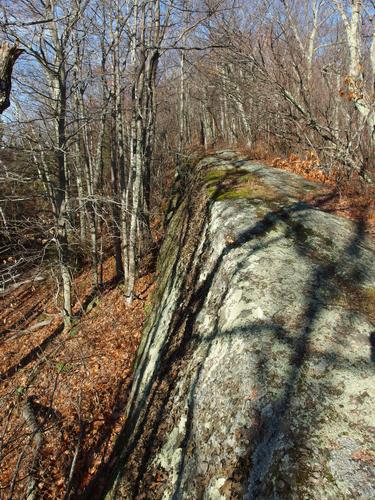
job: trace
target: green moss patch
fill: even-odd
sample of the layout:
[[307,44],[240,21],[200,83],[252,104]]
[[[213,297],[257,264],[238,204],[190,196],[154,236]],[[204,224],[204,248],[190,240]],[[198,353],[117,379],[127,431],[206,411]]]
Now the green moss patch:
[[257,176],[242,169],[210,169],[204,176],[204,182],[210,198],[216,201],[220,201],[238,199],[252,199],[275,200],[280,199],[280,195],[273,189],[261,181]]

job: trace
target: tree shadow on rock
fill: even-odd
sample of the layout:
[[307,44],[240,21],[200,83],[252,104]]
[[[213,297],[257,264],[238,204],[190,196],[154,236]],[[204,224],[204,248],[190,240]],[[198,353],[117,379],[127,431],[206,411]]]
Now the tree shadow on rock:
[[[308,207],[307,203],[293,202],[288,206],[268,212],[264,217],[239,235],[234,242],[225,247],[202,282],[200,278],[209,254],[211,243],[208,236],[209,216],[208,204],[196,240],[195,248],[190,255],[181,279],[178,264],[191,227],[191,220],[185,221],[178,240],[179,246],[153,327],[149,332],[147,340],[137,366],[138,377],[133,387],[133,395],[127,419],[108,462],[101,469],[83,494],[81,498],[101,498],[112,488],[117,476],[126,478],[132,490],[127,492],[128,498],[136,498],[153,479],[150,475],[150,462],[154,453],[165,441],[165,437],[171,429],[171,417],[177,380],[189,361],[194,350],[202,341],[195,330],[197,317],[204,307],[208,294],[219,271],[229,253],[252,240],[259,239],[252,252],[263,250],[276,240],[262,242],[261,238],[278,223],[284,224],[289,232],[289,236],[299,256],[310,261],[315,258],[300,224],[292,217],[298,213],[302,214]],[[327,261],[318,257],[313,261],[311,275],[306,278],[307,286],[305,307],[297,335],[292,336],[275,320],[265,324],[249,324],[247,330],[251,334],[268,331],[274,336],[275,340],[287,345],[290,351],[289,372],[277,399],[271,401],[269,412],[264,413],[260,407],[258,426],[251,436],[252,446],[233,468],[237,475],[233,483],[243,482],[240,486],[251,498],[262,497],[268,487],[264,479],[270,471],[271,465],[282,461],[283,452],[277,453],[277,446],[290,431],[291,413],[295,407],[298,390],[303,384],[304,369],[311,357],[311,336],[323,310],[337,297],[338,289],[332,283],[340,273],[343,257],[353,257],[358,256],[364,236],[364,223],[359,222],[353,237],[338,257]],[[173,498],[177,500],[184,488],[183,477],[194,420],[196,391],[205,361],[210,354],[213,341],[221,335],[216,322],[213,336],[204,340],[205,346],[203,358],[195,372],[190,374],[187,421],[181,447],[182,451],[177,468],[177,478]],[[142,380],[149,362],[146,349],[155,342],[155,337],[166,308],[169,292],[178,285],[179,293],[167,333],[158,351],[151,375],[146,382]],[[306,437],[298,428],[304,426],[297,416],[297,431],[294,435],[290,434],[289,445],[290,455],[294,452],[295,474],[302,470],[301,450],[308,444],[303,442]],[[269,378],[270,360],[260,354],[257,365],[258,386],[264,385]],[[359,286],[363,277],[361,267],[354,258],[352,266],[348,271],[352,285]],[[325,407],[324,395],[322,404],[318,404],[311,412],[309,423],[317,430]],[[347,370],[353,369],[350,362],[346,363],[337,353],[327,351],[322,355],[330,363],[338,363]],[[244,334],[244,330],[224,332],[229,339]],[[224,286],[221,297],[223,301],[229,289]],[[290,485],[284,483],[283,490],[287,495]],[[318,384],[314,390],[320,394],[322,389]],[[117,481],[113,495],[119,494]],[[219,185],[218,192],[224,187]]]
[[[125,425],[118,439],[107,468],[98,475],[86,491],[84,497],[92,497],[93,491],[98,491],[97,486],[101,474],[112,475],[113,481],[117,471],[120,470],[137,448],[142,448],[139,463],[132,462],[132,498],[136,497],[140,490],[152,451],[162,438],[161,434],[168,431],[164,424],[171,409],[171,397],[176,381],[176,375],[181,371],[195,345],[200,340],[194,336],[195,321],[204,304],[213,281],[225,257],[233,250],[251,240],[267,233],[285,211],[284,209],[280,214],[272,212],[240,235],[235,242],[225,247],[213,266],[203,283],[199,284],[199,278],[211,245],[204,226],[200,235],[205,239],[198,261],[193,265],[197,259],[194,251],[186,268],[191,270],[180,285],[180,296],[176,302],[177,306],[172,319],[164,344],[159,351],[153,374],[142,391],[142,397],[138,397],[139,386],[135,386],[133,402]],[[139,380],[141,380],[148,361],[147,355],[142,364],[138,365]],[[294,211],[302,210],[306,205],[298,202],[291,205],[287,210]],[[163,303],[157,314],[158,319],[153,329],[154,336],[163,314]],[[189,413],[193,416],[194,397],[191,396]],[[111,487],[111,481],[108,481],[103,492],[98,497],[105,494]],[[198,382],[200,370],[194,376],[193,387]],[[189,441],[189,431],[183,441]],[[255,250],[260,250],[262,246],[258,245]],[[208,207],[205,219],[208,219]]]

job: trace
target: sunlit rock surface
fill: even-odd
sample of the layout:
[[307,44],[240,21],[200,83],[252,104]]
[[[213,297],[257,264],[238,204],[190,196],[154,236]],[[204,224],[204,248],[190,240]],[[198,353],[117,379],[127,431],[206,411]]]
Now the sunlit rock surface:
[[366,239],[362,222],[353,223],[310,207],[300,199],[304,194],[318,192],[319,187],[295,175],[238,159],[229,151],[202,161],[197,168],[202,182],[188,189],[185,197],[177,201],[159,261],[159,288],[139,352],[127,422],[118,444],[119,454],[112,479],[108,481],[108,498],[221,499],[237,498],[256,499],[286,498],[305,499],[375,498],[375,257],[373,245]]

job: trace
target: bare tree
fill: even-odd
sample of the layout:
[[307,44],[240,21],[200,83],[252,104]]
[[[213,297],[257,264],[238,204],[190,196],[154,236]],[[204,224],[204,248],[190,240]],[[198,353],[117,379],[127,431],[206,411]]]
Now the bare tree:
[[[337,9],[342,19],[344,25],[349,53],[349,64],[348,73],[345,78],[346,92],[346,97],[354,103],[355,107],[361,116],[364,122],[368,125],[373,146],[375,147],[375,118],[374,89],[366,90],[366,85],[364,76],[365,70],[364,61],[363,26],[362,17],[364,13],[364,4],[363,0],[354,0],[350,2],[344,2],[340,0],[332,0]],[[369,35],[370,41],[370,56],[372,75],[372,79],[375,72],[375,17],[372,12],[371,26]],[[372,2],[372,10],[375,6]]]

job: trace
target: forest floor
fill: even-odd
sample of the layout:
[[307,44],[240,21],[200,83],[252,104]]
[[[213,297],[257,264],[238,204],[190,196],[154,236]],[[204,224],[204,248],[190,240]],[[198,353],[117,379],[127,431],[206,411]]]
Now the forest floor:
[[35,488],[38,498],[50,499],[76,497],[82,494],[98,470],[109,457],[116,437],[124,422],[124,411],[131,383],[132,369],[154,281],[152,269],[148,269],[136,284],[136,297],[131,306],[126,305],[120,288],[114,281],[114,260],[110,258],[104,262],[104,286],[100,293],[93,295],[89,270],[84,272],[73,282],[77,299],[74,310],[77,320],[70,330],[64,331],[56,297],[56,283],[49,281],[25,283],[1,299],[0,314],[0,498],[22,498],[27,489]]
[[327,212],[356,221],[361,220],[363,223],[365,232],[371,237],[375,239],[375,168],[369,174],[373,181],[371,184],[360,179],[358,175],[353,175],[349,178],[339,178],[335,175],[327,175],[320,169],[316,159],[312,156],[302,159],[296,155],[291,155],[287,159],[267,157],[265,163],[273,167],[282,169],[300,175],[309,180],[322,184],[323,188],[320,196],[312,195],[305,200],[320,209]]
[[[90,273],[87,269],[73,281],[76,300],[74,311],[77,320],[69,330],[64,331],[59,309],[59,294],[54,280],[34,281],[30,279],[0,299],[0,498],[22,498],[26,489],[35,488],[38,496],[47,499],[81,497],[110,457],[116,437],[124,424],[124,411],[131,386],[133,365],[145,318],[151,306],[151,296],[154,289],[154,262],[145,264],[142,277],[138,279],[135,291],[136,298],[131,306],[126,306],[121,288],[114,280],[114,259],[110,258],[104,262],[103,271],[104,285],[101,291],[93,294]],[[323,210],[356,220],[362,219],[369,234],[375,238],[375,193],[374,184],[365,185],[355,178],[344,182],[326,176],[319,169],[314,158],[301,159],[293,155],[287,159],[271,158],[261,162],[290,171],[322,184],[321,196],[313,200],[306,200]]]

